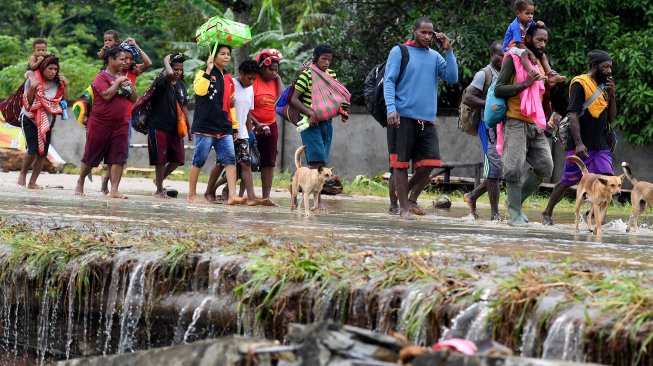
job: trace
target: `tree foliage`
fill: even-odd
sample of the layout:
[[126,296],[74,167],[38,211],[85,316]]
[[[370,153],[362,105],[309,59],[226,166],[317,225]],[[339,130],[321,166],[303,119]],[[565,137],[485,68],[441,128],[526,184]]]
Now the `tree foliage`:
[[[156,68],[160,68],[164,55],[183,49],[192,60],[187,68],[201,67],[207,54],[193,45],[196,28],[211,16],[228,12],[238,21],[250,24],[254,30],[251,44],[235,52],[233,66],[264,48],[278,48],[285,56],[280,72],[287,83],[296,77],[298,66],[309,58],[312,50],[318,43],[331,43],[335,48],[334,68],[353,94],[355,103],[362,104],[362,85],[368,70],[386,58],[391,47],[410,38],[413,21],[420,16],[430,16],[436,28],[450,36],[459,65],[459,85],[442,85],[438,101],[440,110],[457,106],[461,92],[469,83],[475,72],[489,62],[489,43],[503,37],[506,27],[515,17],[511,0],[304,0],[132,0],[18,1],[0,0],[4,15],[0,21],[0,98],[9,94],[18,85],[8,85],[20,81],[20,72],[30,53],[31,40],[37,37],[47,37],[52,47],[72,52],[70,58],[63,61],[62,70],[80,79],[72,85],[75,92],[91,80],[99,64],[94,55],[101,44],[103,30],[116,29],[123,36],[133,36],[153,59]],[[653,5],[650,0],[550,0],[537,3],[536,18],[545,22],[550,30],[549,56],[555,69],[570,78],[588,71],[586,53],[597,47],[610,52],[614,59],[614,76],[617,87],[618,117],[616,125],[630,142],[639,145],[653,143],[653,124],[649,123],[653,105]],[[563,100],[567,95],[567,87],[555,89]],[[140,77],[139,88],[147,86],[146,78]]]
[[[439,97],[439,108],[457,106],[462,90],[470,83],[474,73],[489,62],[489,46],[493,40],[503,39],[504,31],[515,16],[510,0],[417,0],[409,2],[398,0],[337,0],[330,9],[344,21],[333,23],[327,27],[328,39],[336,45],[339,73],[361,103],[362,83],[367,72],[376,64],[383,60],[394,43],[404,41],[410,37],[413,21],[420,16],[429,16],[433,21],[436,29],[446,33],[451,39],[460,69],[460,83],[456,86],[443,85]],[[588,71],[587,51],[598,48],[608,51],[614,58],[614,77],[617,87],[618,116],[616,126],[630,143],[640,145],[653,143],[653,126],[650,115],[653,108],[653,42],[653,2],[646,0],[621,1],[603,0],[551,0],[537,2],[536,20],[543,20],[550,29],[548,51],[554,68],[569,79]],[[563,99],[567,97],[568,88],[560,87],[555,90]]]

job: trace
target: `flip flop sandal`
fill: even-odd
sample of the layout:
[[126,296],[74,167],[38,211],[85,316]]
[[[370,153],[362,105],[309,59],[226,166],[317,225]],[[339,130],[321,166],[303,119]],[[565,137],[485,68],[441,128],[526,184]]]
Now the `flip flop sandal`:
[[166,187],[165,189],[164,187],[164,191],[168,197],[175,198],[179,197],[178,196],[178,191],[175,189],[170,187]]

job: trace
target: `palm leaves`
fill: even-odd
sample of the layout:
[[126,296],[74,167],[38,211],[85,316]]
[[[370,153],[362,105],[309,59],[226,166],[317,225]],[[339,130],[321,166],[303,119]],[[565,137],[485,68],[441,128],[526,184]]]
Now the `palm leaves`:
[[212,2],[205,0],[188,0],[189,3],[199,11],[200,11],[205,18],[209,18],[224,11],[215,6]]
[[276,9],[274,6],[274,0],[262,0],[261,7],[257,19],[252,28],[254,33],[277,30],[278,31],[283,32],[282,17],[280,13]]

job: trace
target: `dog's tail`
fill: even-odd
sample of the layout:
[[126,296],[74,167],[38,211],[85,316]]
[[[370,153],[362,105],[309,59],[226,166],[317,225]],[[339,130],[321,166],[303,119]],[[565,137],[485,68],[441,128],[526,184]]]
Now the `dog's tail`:
[[632,174],[631,168],[627,162],[622,162],[622,167],[624,172],[626,176],[633,184],[637,184],[639,182],[638,181]]
[[295,154],[294,159],[297,170],[298,169],[302,167],[301,160],[301,154],[305,151],[306,147],[305,146],[301,146],[296,150]]
[[578,156],[574,155],[569,155],[571,156],[566,157],[567,160],[575,162],[581,170],[583,175],[585,175],[589,174],[589,172],[585,164],[584,163]]

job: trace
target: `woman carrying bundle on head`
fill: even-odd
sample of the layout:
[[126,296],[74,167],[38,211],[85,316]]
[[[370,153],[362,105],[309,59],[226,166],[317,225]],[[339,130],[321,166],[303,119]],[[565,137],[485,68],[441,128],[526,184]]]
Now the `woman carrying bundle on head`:
[[[125,51],[125,61],[122,67],[122,74],[128,77],[134,89],[137,87],[137,78],[144,72],[151,67],[152,63],[148,55],[141,49],[133,38],[129,37],[117,46]],[[101,192],[105,194],[109,193],[108,185],[110,180],[110,173],[111,167],[109,166],[102,178]],[[129,146],[131,139],[131,129],[128,129],[128,142],[126,156],[129,157]],[[137,56],[142,59],[142,63],[137,64],[135,60]],[[131,116],[132,104],[129,107],[129,119]]]

